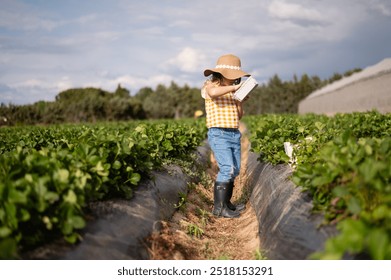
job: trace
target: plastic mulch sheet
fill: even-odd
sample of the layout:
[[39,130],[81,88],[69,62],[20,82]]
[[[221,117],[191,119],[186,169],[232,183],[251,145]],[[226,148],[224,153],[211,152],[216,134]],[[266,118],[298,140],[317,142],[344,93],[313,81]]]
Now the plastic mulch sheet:
[[258,218],[261,249],[268,259],[277,260],[302,260],[306,259],[313,253],[323,249],[325,240],[336,234],[336,228],[329,226],[320,226],[323,221],[323,216],[318,214],[312,214],[312,202],[307,193],[303,192],[301,188],[294,185],[289,178],[292,169],[287,165],[279,165],[275,166],[257,161],[257,155],[250,153],[248,160],[247,170],[248,184],[252,190],[250,200]]

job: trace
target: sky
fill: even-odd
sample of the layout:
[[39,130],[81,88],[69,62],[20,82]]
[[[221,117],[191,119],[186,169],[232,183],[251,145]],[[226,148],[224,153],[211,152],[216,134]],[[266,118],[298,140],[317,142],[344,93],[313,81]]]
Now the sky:
[[53,101],[58,93],[69,88],[94,87],[113,92],[120,85],[135,94],[143,87],[155,88],[159,83],[169,86],[172,81],[181,86],[201,87],[204,80],[203,69],[214,67],[219,56],[230,53],[240,56],[243,70],[251,74],[261,83],[265,83],[276,73],[282,80],[291,80],[294,75],[316,75],[323,79],[329,78],[335,73],[342,73],[355,68],[365,68],[391,56],[391,0],[192,0],[82,0],[0,0],[0,103],[20,105],[42,101]]

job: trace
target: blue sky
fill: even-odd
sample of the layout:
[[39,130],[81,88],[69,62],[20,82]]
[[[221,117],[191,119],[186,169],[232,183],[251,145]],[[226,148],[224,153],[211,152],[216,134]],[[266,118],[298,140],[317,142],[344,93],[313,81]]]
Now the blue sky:
[[334,73],[343,73],[356,67],[365,68],[391,56],[391,1],[387,0],[218,0],[211,1],[159,0],[128,1],[121,0],[0,0],[0,103],[29,104],[40,100],[53,101],[58,93],[69,88],[93,86],[113,92],[119,83],[134,94],[141,88],[148,86],[154,88],[159,84],[169,85],[172,80],[180,85],[200,87],[204,79],[202,70],[214,66],[219,55],[233,53],[241,57],[243,69],[252,74],[262,83],[277,73],[283,80],[290,80],[295,75],[308,74],[328,78]]

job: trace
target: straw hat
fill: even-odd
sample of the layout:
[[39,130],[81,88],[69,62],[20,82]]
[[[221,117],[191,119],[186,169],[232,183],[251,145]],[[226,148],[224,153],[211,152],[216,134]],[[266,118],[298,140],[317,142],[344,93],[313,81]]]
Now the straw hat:
[[216,65],[216,67],[212,69],[206,69],[204,72],[204,76],[206,77],[212,74],[213,72],[222,74],[225,78],[232,80],[240,78],[244,76],[249,76],[251,75],[241,70],[241,63],[240,59],[236,56],[231,54],[227,54],[222,56],[218,58]]

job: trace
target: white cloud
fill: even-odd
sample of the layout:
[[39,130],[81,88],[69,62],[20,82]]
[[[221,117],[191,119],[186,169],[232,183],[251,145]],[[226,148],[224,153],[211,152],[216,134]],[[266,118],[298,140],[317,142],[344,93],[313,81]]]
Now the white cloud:
[[29,9],[29,6],[19,1],[6,0],[2,0],[0,12],[0,26],[12,30],[25,30],[27,31],[43,29],[41,30],[51,31],[60,24],[53,20],[45,19],[39,16],[36,12]]
[[38,79],[31,79],[15,84],[15,87],[22,87],[26,88],[39,87],[46,87],[45,83],[42,81]]
[[164,74],[158,74],[147,77],[143,77],[127,75],[118,76],[118,77],[104,81],[98,81],[91,83],[85,84],[82,86],[92,86],[105,89],[105,90],[114,91],[119,84],[123,87],[131,90],[131,93],[134,94],[142,87],[148,87],[155,88],[157,85],[162,84],[167,86],[174,80],[172,76]]
[[47,20],[38,18],[33,15],[26,16],[19,12],[15,12],[15,13],[3,10],[0,10],[0,27],[4,27],[13,30],[27,30],[25,31],[41,29],[45,30],[50,31],[59,26],[59,23],[52,20]]
[[297,48],[300,46],[304,46],[308,47],[313,46],[319,47],[323,43],[336,43],[348,39],[359,25],[364,23],[368,18],[367,8],[367,3],[361,3],[360,0],[355,1],[349,0],[335,0],[321,1],[299,0],[290,1],[284,0],[272,0],[266,9],[271,20],[268,23],[268,30],[264,35],[269,39],[265,42],[269,42],[277,49],[288,49]]
[[181,50],[181,52],[177,54],[177,56],[171,59],[167,62],[167,65],[176,67],[182,71],[192,73],[199,72],[202,67],[204,67],[206,62],[206,56],[200,51],[190,47],[185,47],[185,48]]
[[318,22],[323,21],[321,13],[315,9],[307,8],[299,4],[295,3],[288,3],[284,1],[278,0],[273,0],[268,8],[269,13],[273,16],[281,19],[292,20],[302,20]]
[[383,15],[388,17],[391,16],[391,4],[389,1],[379,0],[371,0],[370,2],[369,0],[370,7],[374,10],[379,12]]
[[70,77],[66,76],[62,77],[61,78],[54,86],[54,88],[57,88],[59,93],[60,92],[66,90],[73,87],[73,83]]

